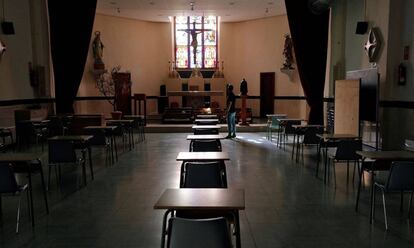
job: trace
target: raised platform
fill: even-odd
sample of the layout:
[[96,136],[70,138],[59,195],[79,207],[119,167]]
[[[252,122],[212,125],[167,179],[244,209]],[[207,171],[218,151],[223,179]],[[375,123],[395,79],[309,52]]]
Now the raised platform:
[[[193,124],[147,124],[146,128],[145,126],[145,131],[148,133],[193,133],[193,132],[192,128]],[[266,124],[252,124],[248,126],[241,126],[237,125],[236,129],[237,133],[248,132],[266,132]],[[227,133],[227,124],[218,124],[221,126],[220,133]]]

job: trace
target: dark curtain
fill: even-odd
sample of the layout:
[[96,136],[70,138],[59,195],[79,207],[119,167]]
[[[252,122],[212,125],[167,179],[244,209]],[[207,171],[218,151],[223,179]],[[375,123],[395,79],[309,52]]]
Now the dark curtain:
[[301,82],[308,103],[310,107],[309,120],[309,124],[323,124],[323,100],[326,66],[328,40],[329,18],[329,11],[326,11],[321,14],[313,14],[308,7],[308,0],[285,0],[286,7],[290,30],[295,52],[296,61]]
[[97,0],[70,1],[52,0],[48,0],[48,5],[50,32],[51,53],[53,64],[55,86],[56,108],[56,113],[74,113],[73,105],[82,77],[88,52],[95,15]]

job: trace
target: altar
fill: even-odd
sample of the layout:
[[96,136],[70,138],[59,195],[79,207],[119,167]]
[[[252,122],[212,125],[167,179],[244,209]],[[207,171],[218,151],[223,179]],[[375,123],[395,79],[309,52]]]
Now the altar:
[[198,109],[206,107],[210,107],[211,101],[210,103],[208,99],[206,102],[206,97],[210,98],[212,96],[224,96],[224,91],[168,91],[167,94],[168,97],[173,96],[179,96],[183,97],[182,105],[184,105],[181,107],[191,107],[194,109]]

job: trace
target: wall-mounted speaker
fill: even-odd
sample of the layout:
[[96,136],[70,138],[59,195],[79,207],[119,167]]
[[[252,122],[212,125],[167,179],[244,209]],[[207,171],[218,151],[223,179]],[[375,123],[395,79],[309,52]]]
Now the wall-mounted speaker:
[[15,33],[13,22],[2,22],[1,25],[2,30],[3,34],[8,35],[14,35]]
[[364,22],[366,21],[362,22],[357,22],[356,33],[356,34],[360,34],[361,35],[366,34],[366,33],[368,30],[368,22]]

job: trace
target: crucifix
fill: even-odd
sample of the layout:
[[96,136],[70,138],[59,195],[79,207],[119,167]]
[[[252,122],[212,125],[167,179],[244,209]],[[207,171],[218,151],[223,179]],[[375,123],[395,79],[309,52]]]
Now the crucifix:
[[193,47],[193,53],[194,63],[196,66],[196,53],[198,45],[197,39],[197,35],[205,31],[212,31],[212,29],[203,29],[205,28],[197,29],[196,27],[196,23],[194,20],[193,24],[193,28],[185,29],[179,29],[179,31],[183,31],[191,35],[191,38],[192,40],[190,45]]

